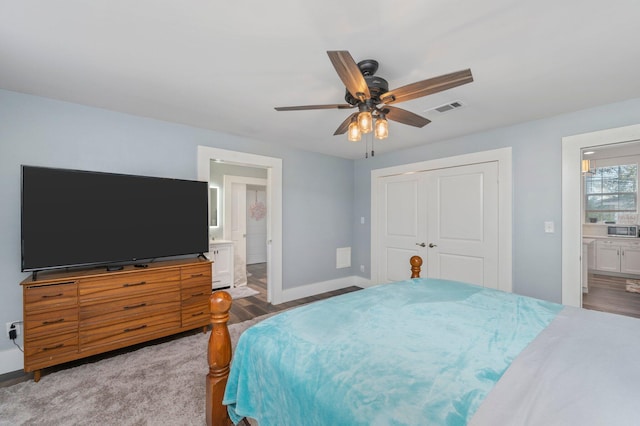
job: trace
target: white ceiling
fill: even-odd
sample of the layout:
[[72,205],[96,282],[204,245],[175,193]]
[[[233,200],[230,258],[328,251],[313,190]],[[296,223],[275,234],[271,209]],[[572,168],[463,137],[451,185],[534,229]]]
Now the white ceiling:
[[[432,123],[421,129],[390,122],[389,138],[375,144],[377,154],[640,96],[640,0],[486,0],[482,1],[442,0],[383,1],[377,0],[327,0],[311,2],[289,0],[183,1],[135,0],[0,0],[0,88],[201,127],[346,158],[363,158],[364,144],[347,142],[346,135],[332,135],[351,110],[274,111],[273,106],[344,103],[344,87],[326,55],[327,50],[349,50],[356,61],[371,58],[381,63],[377,75],[387,79],[391,89],[424,79],[470,67],[475,82],[440,93],[395,105],[432,119]],[[458,99],[466,106],[436,117],[424,111]]]

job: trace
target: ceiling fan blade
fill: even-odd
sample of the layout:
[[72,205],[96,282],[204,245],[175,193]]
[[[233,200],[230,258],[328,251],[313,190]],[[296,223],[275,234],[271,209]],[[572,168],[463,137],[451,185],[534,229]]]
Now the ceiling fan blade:
[[326,51],[335,69],[348,91],[354,98],[362,100],[369,99],[371,96],[366,82],[358,66],[348,51]]
[[381,95],[380,98],[383,103],[388,104],[406,101],[432,94],[465,84],[472,82],[473,78],[470,69],[466,69],[417,82],[392,90]]
[[352,114],[344,120],[334,133],[334,135],[338,135],[343,134],[348,130],[349,125],[353,119],[357,116],[359,112],[357,112]]
[[423,127],[431,122],[431,121],[423,117],[409,111],[403,109],[390,106],[385,106],[380,110],[385,114],[386,118],[400,123],[416,127]]
[[325,105],[313,105],[299,106],[277,107],[273,108],[278,111],[289,111],[304,110],[327,109],[349,109],[355,106],[348,104],[329,104]]

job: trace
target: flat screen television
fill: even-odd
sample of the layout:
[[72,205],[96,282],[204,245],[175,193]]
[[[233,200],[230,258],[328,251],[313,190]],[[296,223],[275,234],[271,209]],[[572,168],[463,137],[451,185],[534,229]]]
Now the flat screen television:
[[208,186],[207,182],[30,166],[22,165],[21,170],[21,267],[23,272],[69,267],[133,263],[160,258],[208,252]]

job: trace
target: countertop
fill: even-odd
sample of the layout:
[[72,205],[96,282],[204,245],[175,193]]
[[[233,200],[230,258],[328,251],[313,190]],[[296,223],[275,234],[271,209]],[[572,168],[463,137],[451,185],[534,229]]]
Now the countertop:
[[640,241],[640,238],[632,237],[609,236],[605,236],[585,235],[581,236],[583,237],[583,243],[585,239],[595,240],[599,240],[610,239],[625,241],[624,240],[636,241]]
[[209,243],[210,245],[221,244],[225,244],[232,243],[232,241],[230,240],[210,240]]

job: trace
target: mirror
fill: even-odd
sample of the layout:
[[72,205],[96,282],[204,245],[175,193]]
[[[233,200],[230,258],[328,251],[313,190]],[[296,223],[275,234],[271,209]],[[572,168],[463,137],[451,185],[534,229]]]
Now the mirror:
[[218,204],[219,196],[218,198],[219,188],[211,186],[210,189],[210,206],[209,210],[210,214],[210,227],[218,227]]

